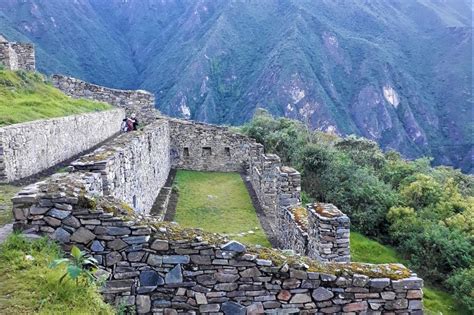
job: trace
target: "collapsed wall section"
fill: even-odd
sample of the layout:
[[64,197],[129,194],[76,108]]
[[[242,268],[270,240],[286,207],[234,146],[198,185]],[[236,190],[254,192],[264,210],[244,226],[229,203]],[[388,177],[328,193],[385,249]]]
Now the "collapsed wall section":
[[53,85],[65,93],[65,94],[75,98],[82,98],[105,102],[117,107],[124,108],[127,115],[136,114],[140,123],[150,123],[157,119],[159,113],[155,108],[155,98],[153,94],[142,90],[121,90],[109,88],[93,84],[71,77],[56,74],[52,76]]
[[21,179],[38,173],[89,149],[119,132],[124,113],[123,109],[116,109],[105,111],[69,116],[45,120],[35,121],[12,125],[0,128],[0,182],[9,182]]
[[92,152],[71,163],[76,171],[87,171],[101,174],[104,195],[113,197],[122,200],[132,207],[135,211],[145,213],[149,212],[160,190],[164,186],[170,170],[171,165],[169,156],[170,144],[169,123],[165,120],[158,120],[141,130],[123,134]]
[[321,264],[311,260],[288,256],[277,250],[248,250],[238,242],[229,242],[221,236],[204,233],[198,230],[182,229],[171,223],[155,223],[143,219],[138,220],[121,208],[121,202],[110,199],[104,204],[100,198],[103,194],[103,182],[99,173],[78,172],[56,175],[43,182],[37,183],[26,188],[13,199],[14,207],[15,227],[29,231],[48,235],[62,244],[66,248],[76,245],[92,254],[102,267],[107,279],[102,291],[108,302],[133,307],[138,314],[190,312],[205,314],[219,313],[230,314],[326,313],[375,314],[385,313],[422,314],[422,280],[411,274],[409,270],[399,265],[337,264]]
[[170,151],[173,167],[181,169],[186,169],[204,171],[240,172],[245,170],[249,156],[252,152],[252,148],[259,145],[252,139],[236,133],[231,132],[228,128],[193,122],[175,119],[169,119],[171,140],[171,151]]

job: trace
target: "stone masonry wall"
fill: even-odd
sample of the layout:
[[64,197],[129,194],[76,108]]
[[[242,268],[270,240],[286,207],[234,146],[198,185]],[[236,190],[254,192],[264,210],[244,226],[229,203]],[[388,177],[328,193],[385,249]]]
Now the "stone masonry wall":
[[146,91],[140,90],[121,90],[108,88],[90,83],[74,78],[56,74],[52,76],[52,80],[55,87],[56,87],[68,95],[75,98],[85,98],[108,103],[117,107],[124,108],[127,115],[136,114],[140,123],[150,123],[157,119],[159,113],[155,108],[155,99],[154,95]]
[[279,251],[248,250],[238,242],[229,242],[222,237],[193,230],[182,229],[175,225],[135,219],[120,208],[120,201],[109,200],[106,207],[99,197],[104,194],[100,174],[79,171],[75,173],[55,175],[47,180],[27,187],[13,199],[14,206],[15,228],[48,235],[62,244],[67,249],[76,245],[92,254],[99,261],[107,280],[102,292],[110,303],[133,306],[138,314],[263,314],[333,314],[343,312],[349,314],[422,314],[422,281],[400,265],[367,265],[353,264],[321,265],[308,260],[304,262],[274,262],[272,257],[286,257]]
[[171,140],[171,156],[173,167],[183,169],[210,171],[239,172],[245,170],[248,158],[252,147],[259,146],[253,139],[239,134],[230,132],[228,128],[174,119],[169,119]]
[[323,261],[350,262],[350,221],[348,217],[339,210],[333,204],[325,204],[320,203],[308,206],[308,245],[307,256]]
[[9,70],[15,70],[35,71],[35,54],[34,45],[27,43],[18,43],[14,42],[0,41],[0,62],[3,66]]
[[120,131],[120,127],[124,114],[123,109],[117,109],[106,111],[98,112],[16,124],[0,128],[0,182],[9,182],[27,177],[49,168],[86,150],[109,138]]
[[151,208],[160,190],[164,186],[171,167],[169,156],[170,144],[169,126],[167,120],[160,120],[146,126],[143,130],[123,134],[89,154],[78,159],[71,164],[76,170],[100,173],[102,178],[104,194],[124,201],[133,207],[135,211],[147,213]]

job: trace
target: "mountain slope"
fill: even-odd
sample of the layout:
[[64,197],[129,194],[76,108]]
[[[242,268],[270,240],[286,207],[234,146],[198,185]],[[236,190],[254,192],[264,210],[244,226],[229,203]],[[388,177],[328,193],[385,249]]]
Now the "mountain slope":
[[466,0],[419,0],[413,1],[369,0],[320,0],[264,0],[254,1],[232,0],[161,0],[78,0],[65,2],[58,0],[7,0],[0,2],[0,31],[14,39],[28,39],[36,43],[39,49],[39,66],[42,71],[67,73],[96,83],[121,88],[142,88],[156,92],[158,108],[166,114],[214,123],[239,124],[249,119],[257,107],[265,107],[276,115],[300,119],[314,128],[344,134],[355,133],[377,141],[386,149],[397,149],[410,158],[426,155],[433,155],[436,163],[450,164],[472,172],[472,47],[471,4]]

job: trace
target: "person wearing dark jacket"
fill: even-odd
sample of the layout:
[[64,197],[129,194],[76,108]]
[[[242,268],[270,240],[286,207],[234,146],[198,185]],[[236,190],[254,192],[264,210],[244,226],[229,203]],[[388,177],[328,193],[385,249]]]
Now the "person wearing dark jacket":
[[133,113],[131,116],[124,119],[122,124],[122,128],[121,128],[123,132],[127,132],[136,131],[138,128],[139,124],[138,119],[137,119],[135,114]]

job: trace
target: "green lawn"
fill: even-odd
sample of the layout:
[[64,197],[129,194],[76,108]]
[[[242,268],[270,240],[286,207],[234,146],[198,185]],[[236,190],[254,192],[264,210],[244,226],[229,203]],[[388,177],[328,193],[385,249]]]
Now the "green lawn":
[[0,184],[0,227],[8,223],[12,222],[13,218],[12,211],[12,207],[11,198],[22,188],[17,186],[7,185]]
[[[357,262],[364,262],[377,264],[384,263],[401,263],[408,266],[407,261],[402,258],[393,248],[383,245],[356,232],[351,231],[351,238],[350,240],[352,261]],[[430,315],[461,315],[468,314],[467,310],[463,311],[461,306],[459,306],[450,294],[444,291],[437,289],[425,282],[425,286],[423,290],[424,294],[424,298],[425,314]]]
[[14,71],[0,70],[0,127],[2,126],[34,120],[65,116],[75,114],[104,110],[112,108],[112,105],[86,100],[79,100],[70,98],[57,89],[45,82],[45,78],[41,75],[36,73],[29,73],[22,71]]
[[61,257],[61,252],[59,246],[44,239],[28,242],[21,235],[12,234],[0,248],[0,314],[114,314],[114,310],[102,300],[100,293],[95,285],[78,284],[68,279],[59,284],[59,280],[65,271],[65,266],[51,270],[48,265],[55,259]]
[[179,191],[179,196],[174,220],[184,227],[194,227],[201,228],[205,231],[227,234],[230,238],[235,239],[247,244],[258,244],[267,247],[271,246],[261,226],[246,188],[239,174],[235,173],[205,172],[187,171],[181,170],[176,173],[175,185]]

